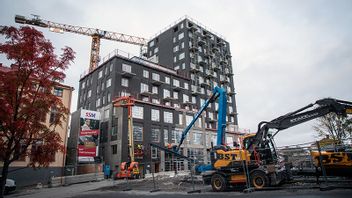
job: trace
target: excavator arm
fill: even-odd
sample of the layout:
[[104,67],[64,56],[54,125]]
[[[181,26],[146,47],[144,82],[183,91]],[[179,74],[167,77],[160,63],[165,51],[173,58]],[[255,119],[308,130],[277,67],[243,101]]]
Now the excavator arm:
[[[321,117],[329,113],[335,113],[338,115],[345,116],[348,114],[352,114],[352,102],[334,99],[332,98],[326,98],[317,101],[314,103],[308,105],[295,111],[279,117],[269,122],[263,121],[258,124],[258,130],[256,134],[247,145],[247,149],[252,152],[255,148],[264,143],[269,139],[272,138],[280,131],[291,127],[311,120],[316,118]],[[275,129],[277,130],[274,135],[269,135],[268,133],[270,129]]]

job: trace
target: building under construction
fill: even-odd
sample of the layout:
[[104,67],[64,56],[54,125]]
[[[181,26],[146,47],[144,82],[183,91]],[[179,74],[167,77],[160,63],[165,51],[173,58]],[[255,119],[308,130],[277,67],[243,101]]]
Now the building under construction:
[[[211,93],[213,87],[218,86],[224,87],[228,94],[227,124],[226,141],[232,144],[237,138],[237,114],[230,48],[229,43],[219,35],[214,33],[190,18],[186,17],[176,22],[148,42],[147,59],[128,55],[116,50],[101,64],[88,74],[81,77],[79,87],[79,96],[77,110],[72,116],[71,131],[68,148],[68,164],[77,165],[77,141],[80,124],[79,119],[81,108],[101,112],[101,120],[99,150],[99,155],[104,163],[114,167],[124,161],[129,161],[128,116],[128,108],[114,107],[113,101],[117,98],[123,96],[131,96],[135,99],[132,109],[132,122],[134,155],[135,161],[139,162],[141,172],[146,173],[149,164],[155,165],[155,171],[185,170],[189,168],[187,161],[176,159],[162,151],[150,147],[149,143],[159,144],[161,146],[169,146],[178,143],[183,130],[191,121],[194,115]],[[217,103],[213,103],[195,124],[183,145],[181,151],[184,155],[195,158],[200,162],[206,164],[210,162],[207,150],[216,141]]]

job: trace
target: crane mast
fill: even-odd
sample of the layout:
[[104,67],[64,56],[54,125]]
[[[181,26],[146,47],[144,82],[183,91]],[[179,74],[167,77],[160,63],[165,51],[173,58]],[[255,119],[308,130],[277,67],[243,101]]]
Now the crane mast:
[[142,48],[147,45],[147,39],[143,38],[120,33],[107,31],[94,28],[90,28],[72,25],[59,23],[54,22],[40,19],[38,15],[34,15],[31,19],[20,15],[15,15],[15,23],[26,24],[36,26],[44,28],[48,28],[49,30],[54,32],[59,33],[69,32],[88,36],[92,36],[91,50],[90,63],[89,68],[89,72],[94,70],[98,65],[99,61],[100,45],[100,39],[104,39],[108,40],[121,42],[141,46],[141,54],[142,52]]

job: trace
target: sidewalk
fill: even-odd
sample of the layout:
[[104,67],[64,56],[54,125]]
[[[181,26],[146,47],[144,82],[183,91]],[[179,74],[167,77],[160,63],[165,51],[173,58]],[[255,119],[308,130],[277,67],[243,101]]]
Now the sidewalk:
[[63,198],[75,196],[85,193],[85,192],[95,190],[104,187],[111,187],[114,185],[125,182],[122,180],[101,180],[103,181],[91,182],[77,184],[66,186],[55,187],[51,188],[31,189],[29,189],[12,193],[5,197],[12,198],[16,197],[25,198]]

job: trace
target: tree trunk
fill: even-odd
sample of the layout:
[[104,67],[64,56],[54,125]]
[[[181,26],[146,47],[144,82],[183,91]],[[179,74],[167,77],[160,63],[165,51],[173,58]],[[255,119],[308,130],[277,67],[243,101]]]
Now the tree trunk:
[[4,196],[5,188],[6,180],[8,175],[8,171],[10,163],[8,160],[5,160],[3,166],[1,175],[2,175],[0,179],[0,198],[3,198]]

